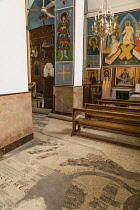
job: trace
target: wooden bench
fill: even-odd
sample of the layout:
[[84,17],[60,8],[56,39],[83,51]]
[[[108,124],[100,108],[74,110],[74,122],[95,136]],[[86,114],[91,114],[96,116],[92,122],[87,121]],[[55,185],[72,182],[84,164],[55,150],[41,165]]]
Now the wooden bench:
[[102,99],[100,100],[94,100],[93,103],[103,105],[113,105],[127,107],[131,107],[131,106],[135,107],[140,108],[140,101],[125,100],[113,99]]
[[131,108],[127,107],[113,106],[114,105],[110,106],[106,105],[93,104],[89,103],[85,103],[84,106],[86,109],[102,110],[111,111],[117,112],[120,113],[120,112],[123,113],[121,112],[126,113],[131,113],[139,115],[138,114],[140,115],[140,109],[138,108]]
[[[140,149],[140,144],[138,145],[134,145],[133,142],[120,142],[114,139],[109,139],[105,137],[99,137],[89,134],[91,133],[86,133],[81,130],[81,127],[91,128],[99,130],[106,131],[123,134],[131,136],[139,137],[140,139],[140,112],[139,108],[137,111],[139,112],[128,113],[128,111],[125,112],[124,109],[128,109],[129,108],[121,107],[116,107],[123,109],[123,112],[117,112],[112,110],[94,109],[85,109],[73,108],[72,110],[73,116],[73,123],[72,134],[70,135],[77,135],[85,137],[90,137],[90,138],[108,142],[125,146],[128,146],[132,148],[139,149]],[[80,114],[85,115],[82,117],[76,116]],[[97,106],[102,106],[100,105],[94,105]]]
[[130,100],[116,99],[100,99],[103,101],[112,101],[125,102],[129,102],[132,103],[130,102],[135,103],[139,103],[140,105],[140,101]]

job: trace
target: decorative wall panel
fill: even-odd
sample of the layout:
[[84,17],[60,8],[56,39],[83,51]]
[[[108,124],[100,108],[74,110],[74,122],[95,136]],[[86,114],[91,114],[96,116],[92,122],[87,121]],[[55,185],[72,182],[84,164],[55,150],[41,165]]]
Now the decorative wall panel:
[[55,84],[64,85],[72,85],[73,83],[73,62],[65,62],[61,63],[57,62],[56,65],[55,80]]
[[87,60],[86,67],[89,68],[87,67],[93,68],[95,67],[96,68],[100,67],[100,37],[95,35],[93,35],[92,30],[91,30],[93,22],[93,18],[89,18],[91,19],[88,19],[88,25],[87,40]]
[[73,6],[74,2],[73,0],[57,0],[56,3],[56,9],[62,9],[68,7]]
[[55,85],[73,85],[73,59],[74,39],[74,15],[73,8],[74,0],[70,1],[66,0],[64,1],[58,0],[60,1],[56,1],[55,28],[55,46],[56,52],[55,60],[56,64],[55,65]]

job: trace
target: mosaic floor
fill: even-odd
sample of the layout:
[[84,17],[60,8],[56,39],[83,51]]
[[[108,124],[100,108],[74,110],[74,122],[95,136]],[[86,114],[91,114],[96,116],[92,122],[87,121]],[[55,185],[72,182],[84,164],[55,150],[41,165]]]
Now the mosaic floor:
[[[140,210],[140,151],[117,146],[111,144],[92,140],[75,136],[71,137],[71,122],[70,122],[49,118],[45,115],[41,114],[33,114],[34,133],[35,139],[6,155],[4,157],[0,162],[0,210],[56,210],[69,210],[73,209],[78,210],[115,210],[119,209],[124,210]],[[117,138],[123,138],[122,135],[118,135]],[[94,131],[99,133],[101,131]]]

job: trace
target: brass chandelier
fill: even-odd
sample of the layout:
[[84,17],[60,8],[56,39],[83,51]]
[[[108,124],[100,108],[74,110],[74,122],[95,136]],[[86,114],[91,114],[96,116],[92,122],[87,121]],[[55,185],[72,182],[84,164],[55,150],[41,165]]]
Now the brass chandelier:
[[92,25],[92,33],[101,37],[102,38],[107,37],[105,36],[110,35],[115,31],[116,27],[116,23],[112,20],[114,19],[114,15],[111,11],[111,7],[109,6],[108,8],[108,4],[107,0],[103,0],[102,5],[101,5],[97,15],[95,15],[94,23]]

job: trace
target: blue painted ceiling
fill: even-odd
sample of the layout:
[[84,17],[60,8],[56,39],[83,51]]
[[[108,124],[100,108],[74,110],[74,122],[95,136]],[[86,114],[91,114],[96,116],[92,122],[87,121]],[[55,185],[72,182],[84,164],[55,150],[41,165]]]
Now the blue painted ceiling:
[[[41,12],[39,11],[29,11],[28,16],[28,25],[27,30],[31,30],[32,29],[37,28],[43,25],[42,20],[39,19],[39,16],[41,16]],[[32,9],[41,9],[43,5],[43,1],[41,0],[28,0],[29,2],[29,8]],[[54,18],[50,18],[50,17],[46,19],[45,20],[45,24],[47,25],[54,24]],[[44,0],[44,4],[45,6],[49,4],[52,0]]]

